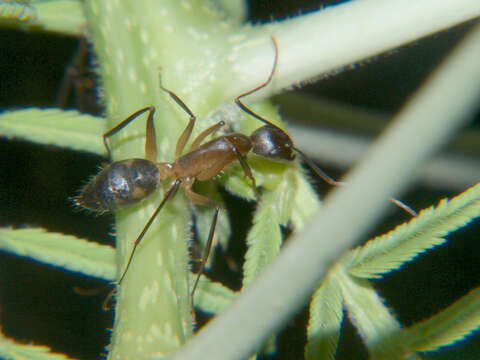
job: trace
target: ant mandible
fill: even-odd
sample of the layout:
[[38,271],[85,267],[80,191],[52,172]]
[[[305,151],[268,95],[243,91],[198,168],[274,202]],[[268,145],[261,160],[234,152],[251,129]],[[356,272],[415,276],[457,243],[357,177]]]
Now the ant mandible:
[[127,273],[139,244],[166,202],[174,197],[180,185],[184,188],[187,198],[196,205],[209,206],[215,209],[199,271],[191,291],[192,298],[197,286],[209,254],[220,208],[216,202],[193,191],[193,185],[196,180],[205,181],[213,178],[235,161],[239,162],[246,177],[250,179],[255,193],[258,194],[255,179],[246,160],[246,155],[251,151],[260,156],[276,161],[294,161],[296,151],[316,175],[332,185],[344,184],[334,180],[322,171],[300,150],[296,147],[290,137],[280,128],[251,110],[243,103],[241,99],[265,87],[272,81],[278,62],[278,44],[272,35],[275,54],[273,67],[267,80],[255,88],[242,94],[235,99],[235,103],[245,112],[266,124],[256,130],[249,136],[238,133],[223,135],[203,144],[205,138],[219,130],[226,122],[221,121],[205,130],[196,137],[187,153],[182,154],[194,128],[196,117],[188,107],[175,93],[164,87],[160,80],[160,88],[168,94],[190,117],[189,122],[177,141],[175,154],[176,160],[172,162],[157,162],[157,150],[154,120],[155,106],[145,107],[135,112],[103,135],[103,141],[110,159],[112,154],[107,140],[124,128],[143,113],[148,112],[146,126],[145,159],[130,159],[117,161],[108,165],[87,184],[75,199],[76,204],[91,210],[102,212],[113,211],[139,202],[155,191],[158,187],[161,181],[171,178],[162,201],[152,215],[135,241],[127,263],[117,284],[121,284]]

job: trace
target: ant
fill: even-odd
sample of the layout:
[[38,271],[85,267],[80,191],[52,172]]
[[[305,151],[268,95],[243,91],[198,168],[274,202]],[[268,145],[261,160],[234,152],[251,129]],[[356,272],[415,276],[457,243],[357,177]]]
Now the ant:
[[58,107],[64,109],[72,103],[81,112],[89,112],[93,114],[98,114],[103,106],[99,102],[99,97],[96,88],[96,77],[94,69],[95,61],[93,52],[86,38],[82,37],[78,40],[77,48],[65,71],[56,99],[56,103]]
[[215,212],[211,223],[203,258],[190,294],[192,298],[202,273],[210,251],[220,208],[218,204],[209,198],[194,192],[193,185],[196,180],[205,181],[213,178],[233,162],[238,161],[243,169],[244,175],[250,179],[254,192],[258,195],[255,179],[246,160],[246,155],[251,151],[260,156],[276,161],[293,161],[297,152],[316,175],[333,185],[342,185],[343,183],[335,181],[318,168],[303,152],[296,147],[290,137],[280,128],[251,110],[243,103],[241,99],[267,86],[272,80],[278,63],[278,44],[272,35],[275,54],[272,70],[267,80],[255,88],[242,94],[235,99],[235,103],[245,112],[266,124],[256,130],[249,136],[239,133],[220,136],[203,144],[206,137],[216,132],[226,124],[223,120],[205,130],[196,137],[186,154],[182,154],[194,128],[196,117],[184,102],[173,92],[163,86],[160,78],[160,88],[168,94],[189,116],[189,122],[177,141],[175,155],[177,159],[172,162],[157,162],[157,149],[154,121],[155,106],[149,106],[136,111],[103,135],[103,141],[110,159],[111,152],[107,139],[116,134],[143,113],[148,112],[146,124],[145,159],[129,159],[114,162],[108,165],[86,185],[75,199],[75,203],[88,209],[101,212],[112,211],[141,201],[157,189],[161,181],[172,178],[166,188],[164,197],[136,239],[124,270],[116,285],[121,284],[127,273],[139,244],[165,203],[174,197],[180,186],[184,188],[187,197],[193,204],[213,207]]

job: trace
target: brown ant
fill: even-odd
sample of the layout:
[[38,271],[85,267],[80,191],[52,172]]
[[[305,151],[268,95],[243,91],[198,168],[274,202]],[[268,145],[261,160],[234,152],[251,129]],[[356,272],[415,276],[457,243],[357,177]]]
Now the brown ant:
[[309,167],[321,178],[333,185],[341,185],[322,171],[301,151],[295,147],[290,137],[280,128],[249,109],[240,99],[265,87],[271,82],[277,66],[278,58],[278,46],[276,40],[272,37],[275,53],[274,64],[267,80],[255,88],[238,96],[234,101],[242,110],[266,124],[256,130],[249,136],[238,133],[223,135],[202,144],[205,138],[219,130],[226,122],[221,121],[205,130],[195,138],[188,152],[182,156],[184,148],[190,137],[196,121],[196,117],[184,102],[174,93],[163,86],[160,80],[160,88],[167,93],[190,117],[189,122],[177,141],[175,154],[176,160],[172,162],[157,162],[156,134],[153,120],[155,111],[155,106],[145,107],[135,112],[102,136],[109,158],[111,158],[111,150],[106,140],[117,133],[142,114],[147,112],[145,151],[146,159],[130,159],[113,162],[107,166],[86,185],[75,200],[76,204],[100,212],[113,211],[133,204],[144,199],[158,188],[160,182],[171,178],[162,201],[152,215],[136,239],[125,268],[116,285],[121,284],[128,270],[138,246],[156,217],[168,200],[174,197],[179,187],[183,187],[187,196],[194,204],[213,207],[215,211],[212,221],[201,265],[191,292],[193,296],[208,257],[217,221],[219,206],[216,202],[195,192],[192,187],[195,181],[205,181],[213,178],[233,162],[238,161],[242,167],[244,173],[251,181],[253,189],[257,193],[255,179],[246,160],[246,155],[251,151],[258,155],[272,160],[291,161],[295,158],[294,151],[300,154]]
[[251,151],[263,157],[290,161],[294,159],[293,144],[288,135],[275,125],[255,114],[240,101],[241,98],[268,85],[272,78],[276,68],[278,50],[276,42],[272,37],[276,53],[274,66],[267,81],[255,89],[239,96],[235,100],[240,107],[267,124],[253,132],[250,136],[238,133],[224,135],[203,144],[204,139],[224,126],[225,122],[221,121],[205,130],[195,138],[188,153],[182,155],[185,146],[190,137],[196,121],[196,117],[184,102],[174,93],[164,87],[160,81],[160,87],[191,117],[188,124],[177,141],[175,154],[176,161],[157,163],[157,151],[155,129],[153,121],[155,110],[154,106],[145,107],[135,112],[102,136],[108,155],[111,159],[111,152],[107,139],[116,134],[139,116],[148,111],[146,126],[145,159],[130,159],[113,162],[107,166],[86,185],[75,200],[76,204],[100,212],[113,211],[133,204],[145,198],[157,189],[161,181],[171,178],[162,201],[150,218],[137,238],[135,242],[126,266],[117,284],[121,284],[129,268],[138,245],[158,214],[169,199],[173,198],[180,186],[184,187],[187,196],[194,204],[214,207],[215,211],[211,224],[204,257],[191,292],[192,296],[196,288],[210,249],[217,221],[219,206],[216,202],[193,191],[193,185],[196,180],[205,181],[217,176],[222,170],[235,161],[239,161],[246,177],[251,180],[253,189],[256,193],[256,183],[245,156]]

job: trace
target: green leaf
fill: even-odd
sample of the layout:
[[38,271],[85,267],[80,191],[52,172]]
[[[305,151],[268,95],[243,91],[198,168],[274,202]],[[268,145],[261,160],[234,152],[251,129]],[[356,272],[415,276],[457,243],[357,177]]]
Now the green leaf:
[[294,199],[291,217],[292,223],[295,229],[300,230],[309,222],[313,215],[319,208],[320,203],[317,195],[308,181],[306,175],[298,171],[295,173],[296,179],[296,191]]
[[248,249],[245,257],[243,286],[245,286],[253,281],[264,267],[269,264],[274,257],[279,253],[282,240],[282,235],[280,229],[279,218],[275,205],[278,195],[276,191],[270,191],[266,190],[263,194],[258,207],[254,216],[253,225],[247,237],[247,243]]
[[45,346],[20,344],[6,337],[2,334],[0,334],[0,358],[8,360],[70,360],[74,359],[65,355],[57,353],[51,352],[49,348]]
[[310,306],[310,316],[307,331],[307,344],[305,350],[305,356],[307,360],[322,359],[335,359],[336,351],[340,335],[343,318],[343,299],[340,289],[334,276],[327,276],[325,280],[318,290],[314,294]]
[[[289,182],[288,176],[285,176],[282,182],[284,184],[270,190],[266,187],[259,201],[259,205],[254,215],[253,225],[247,237],[247,245],[248,249],[245,258],[245,262],[243,266],[244,279],[243,280],[243,287],[255,280],[258,275],[279,253],[282,242],[282,236],[280,226],[282,217],[288,220],[289,214],[285,215],[285,200],[292,196],[287,195],[295,190],[293,186],[288,187],[290,191],[285,192],[285,183]],[[272,334],[263,345],[262,352],[269,353],[275,352],[276,346],[275,334]],[[252,360],[257,357],[251,357]],[[287,175],[288,171],[284,172]],[[291,207],[286,208],[291,210]]]
[[245,177],[241,173],[237,171],[235,175],[231,174],[229,176],[221,178],[222,185],[231,193],[241,197],[246,200],[256,200],[256,199],[250,180]]
[[31,3],[37,13],[37,17],[34,23],[35,27],[39,27],[41,30],[55,32],[71,35],[80,36],[86,34],[86,19],[84,14],[82,1],[78,0],[34,0]]
[[409,352],[408,345],[400,341],[398,335],[401,331],[401,327],[368,280],[355,278],[339,266],[335,268],[335,275],[337,282],[341,288],[344,301],[344,305],[349,317],[367,346],[371,357],[375,359],[403,359],[403,355]]
[[0,1],[0,23],[12,24],[20,26],[24,26],[33,22],[37,21],[37,12],[35,8],[31,6],[25,1]]
[[429,249],[442,244],[446,241],[445,235],[466,225],[480,215],[480,183],[451,200],[445,199],[441,201],[437,207],[431,207],[420,212],[419,215],[406,224],[402,224],[392,231],[370,241],[365,245],[356,249],[348,254],[342,261],[347,266],[350,273],[355,276],[365,278],[379,278],[384,274],[400,267],[407,262]]
[[81,273],[85,275],[100,278],[106,280],[112,280],[116,278],[115,250],[111,247],[101,245],[71,236],[58,233],[46,232],[44,229],[35,228],[31,229],[16,229],[18,230],[4,229],[0,230],[0,249],[7,251],[19,256],[30,258],[37,261],[54,266],[63,268],[69,271]]
[[278,216],[279,224],[286,227],[288,224],[292,215],[292,209],[294,205],[295,196],[297,195],[297,182],[296,184],[297,177],[296,168],[293,166],[284,171],[281,177],[281,181],[275,184],[274,190],[275,196],[275,200],[274,204],[276,213]]
[[101,135],[105,130],[105,120],[102,118],[84,114],[72,110],[66,111],[56,108],[48,108],[44,109],[36,108],[28,108],[20,110],[0,112],[0,136],[15,137],[42,144],[51,145],[77,150],[86,151],[101,155],[105,155],[105,149],[103,144]]
[[406,330],[408,340],[413,350],[422,352],[435,351],[442,347],[452,345],[470,335],[480,327],[480,287],[472,291],[441,312],[424,321],[417,324]]
[[201,276],[197,289],[194,296],[194,303],[196,307],[205,312],[216,314],[221,313],[234,299],[237,294],[220,283],[212,281],[205,276]]
[[84,15],[82,1],[78,0],[35,0],[31,1],[0,1],[0,23],[11,25],[27,30],[39,30],[55,32],[68,35],[81,36],[86,33],[86,19]]

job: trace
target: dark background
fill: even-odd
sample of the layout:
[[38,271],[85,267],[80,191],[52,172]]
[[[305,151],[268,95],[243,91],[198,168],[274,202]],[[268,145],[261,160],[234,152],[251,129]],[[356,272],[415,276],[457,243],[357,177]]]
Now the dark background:
[[[105,295],[81,296],[73,292],[73,285],[88,289],[104,286],[103,282],[55,269],[0,252],[0,323],[5,334],[20,341],[45,345],[76,358],[97,359],[107,342],[113,314],[100,310]],[[97,217],[76,211],[69,200],[97,169],[104,159],[93,155],[33,144],[17,140],[0,139],[0,158],[2,172],[0,178],[0,227],[41,227],[52,231],[75,235],[105,244],[113,244],[111,216]],[[434,314],[479,285],[480,255],[478,244],[479,223],[452,234],[449,244],[432,251],[376,284],[390,307],[394,309],[403,324],[408,325]],[[466,24],[403,47],[397,52],[321,81],[301,91],[368,109],[396,112],[430,72],[463,36],[471,24]],[[48,34],[1,29],[0,34],[0,110],[36,106],[55,106],[67,67],[78,48],[78,39]],[[224,194],[234,228],[234,237],[227,255],[218,252],[216,262],[217,278],[229,278],[232,286],[239,286],[239,273],[230,273],[225,264],[226,255],[240,262],[244,249],[244,238],[251,215],[244,210],[248,205],[228,194]],[[320,1],[280,1],[251,1],[249,19],[255,23],[284,18],[311,11],[319,7]],[[304,330],[308,315],[306,310],[288,324],[287,329],[280,336],[277,359],[301,358],[305,339]],[[456,190],[438,187],[431,189],[416,184],[403,199],[414,208],[419,209],[435,204],[442,198],[456,195]],[[91,73],[87,72],[82,78],[83,92],[73,92],[67,101],[67,107],[79,107],[83,111],[99,113],[102,106],[95,103],[95,91],[89,87]],[[345,359],[364,359],[366,354],[353,327],[345,321],[338,358]],[[433,359],[462,358],[476,358],[475,354],[480,352],[479,335],[451,349],[426,357]],[[372,234],[379,234],[408,219],[408,215],[394,209]],[[330,174],[337,177],[341,170],[320,165]],[[464,131],[479,131],[478,115],[477,121]],[[319,191],[323,194],[329,190],[327,185],[319,184]],[[479,146],[468,150],[478,158]]]

